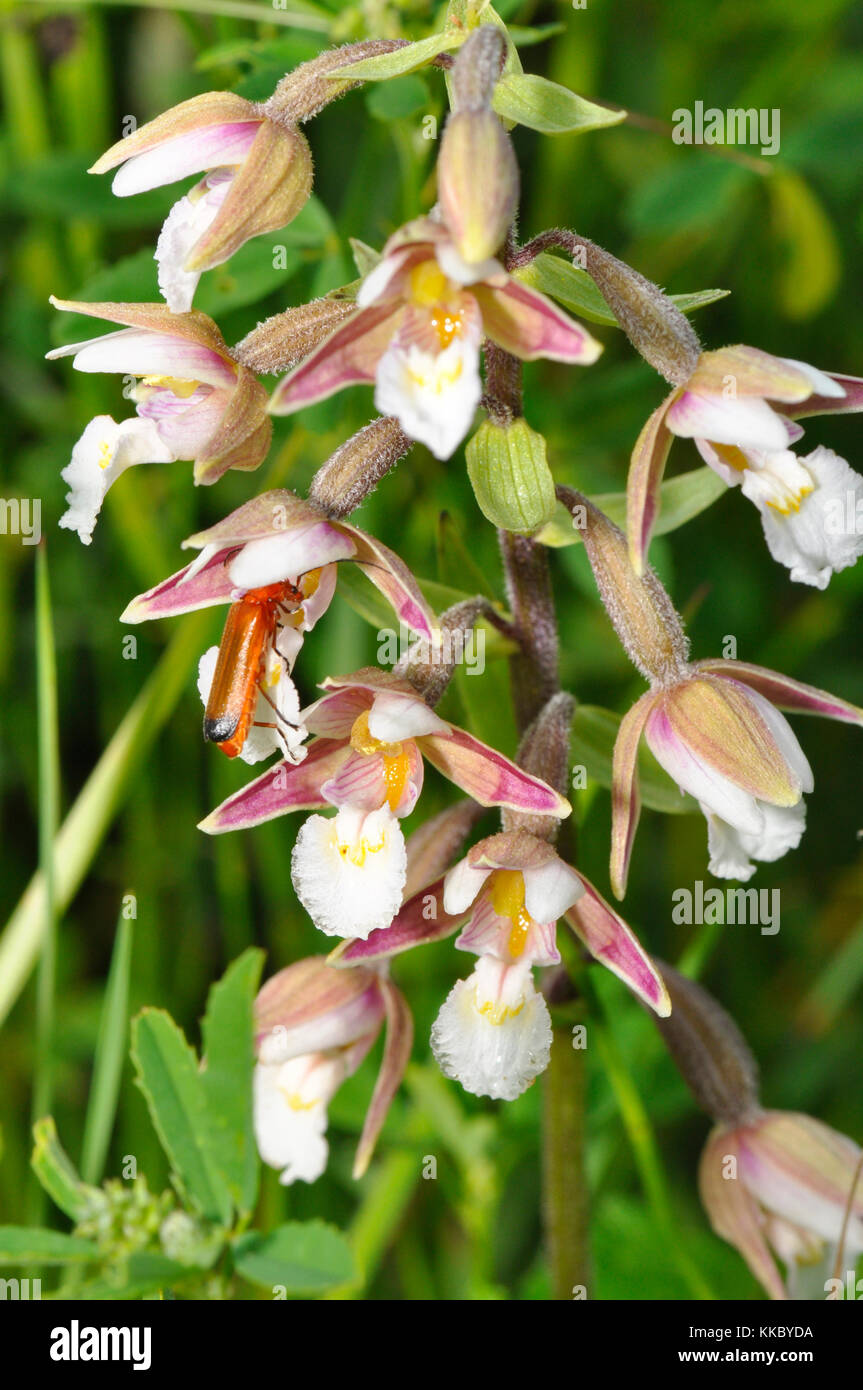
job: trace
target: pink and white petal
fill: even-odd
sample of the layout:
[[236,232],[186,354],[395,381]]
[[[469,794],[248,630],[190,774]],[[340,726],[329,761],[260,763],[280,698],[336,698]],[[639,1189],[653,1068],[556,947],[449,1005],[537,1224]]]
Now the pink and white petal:
[[342,559],[351,558],[355,548],[353,542],[338,526],[320,518],[270,536],[247,542],[236,555],[230,565],[231,578],[238,589],[245,590],[263,587],[289,579],[296,580],[303,574]]
[[620,724],[613,751],[610,880],[616,897],[621,900],[625,894],[631,853],[640,814],[640,798],[637,757],[639,744],[646,720],[655,702],[653,692],[646,692],[624,716]]
[[657,760],[679,787],[707,806],[713,813],[743,833],[758,834],[763,827],[763,816],[754,793],[745,789],[725,775],[704,756],[697,753],[677,732],[662,704],[656,704],[651,708],[644,726],[645,739]]
[[466,262],[453,243],[447,240],[439,243],[435,248],[435,256],[441,269],[448,279],[461,286],[472,286],[480,282],[496,286],[508,284],[508,275],[501,263],[495,257],[478,262]]
[[[773,1300],[787,1300],[789,1295],[770,1252],[763,1231],[763,1223],[760,1211],[740,1173],[739,1141],[735,1132],[726,1126],[718,1126],[709,1137],[699,1164],[699,1188],[702,1202],[715,1232],[737,1248],[752,1272]],[[732,1157],[736,1161],[733,1169],[728,1162]]]
[[347,739],[358,716],[370,708],[372,696],[362,688],[348,687],[330,691],[302,711],[302,719],[312,733],[327,738]]
[[852,724],[863,725],[863,709],[817,688],[765,668],[750,663],[721,659],[713,659],[695,662],[696,669],[715,676],[730,677],[756,691],[777,707],[797,713],[816,715]]
[[270,400],[269,409],[272,414],[288,414],[328,397],[349,385],[374,382],[378,364],[396,331],[400,308],[399,304],[383,303],[363,308],[343,323],[297,367],[278,384]]
[[162,439],[155,425],[150,421],[133,418],[117,424],[111,416],[101,415],[89,422],[73,449],[70,463],[61,471],[61,476],[71,489],[66,497],[68,508],[59,521],[60,527],[76,531],[83,544],[90,544],[104,498],[113,482],[129,467],[143,463],[167,463],[175,460],[175,456]]
[[120,616],[120,622],[135,623],[165,616],[171,616],[231,602],[236,588],[230,579],[226,562],[231,552],[222,551],[208,557],[207,563],[188,578],[191,566],[187,566],[149,590],[135,597]]
[[493,341],[522,360],[549,359],[586,365],[595,362],[602,351],[602,346],[579,324],[570,318],[543,295],[512,279],[504,286],[475,285],[472,290],[480,306],[485,333]]
[[391,604],[399,621],[429,642],[433,642],[438,628],[438,620],[422,594],[417,580],[399,556],[372,536],[345,522],[339,525],[351,538],[355,546],[355,561],[369,579]]
[[202,386],[184,401],[168,389],[158,388],[143,398],[137,406],[137,413],[141,418],[150,419],[157,425],[161,437],[177,458],[195,459],[206,454],[207,447],[219,426],[229,402],[229,391]]
[[484,806],[504,806],[511,809],[563,818],[571,812],[570,803],[540,779],[525,772],[514,763],[467,732],[453,726],[447,736],[427,735],[420,740],[423,754],[441,773]]
[[84,372],[113,372],[143,376],[164,376],[216,386],[234,386],[237,372],[217,351],[190,339],[144,329],[127,328],[55,350],[47,355],[50,359],[74,355],[73,367]]
[[585,876],[579,875],[585,892],[566,913],[566,920],[591,955],[620,979],[661,1018],[671,1014],[671,1002],[661,975],[629,926]]
[[357,304],[361,309],[384,300],[390,301],[403,296],[405,285],[405,273],[414,265],[429,258],[430,247],[424,244],[410,244],[401,247],[389,254],[384,254],[362,282],[357,293]]
[[666,417],[666,425],[677,436],[689,438],[701,438],[717,443],[746,448],[773,450],[786,448],[788,440],[786,421],[763,400],[758,398],[699,395],[690,390],[685,390],[675,398],[669,407]]
[[582,896],[584,889],[582,877],[558,856],[539,867],[524,870],[525,909],[537,923],[554,923]]
[[352,1175],[355,1180],[361,1178],[368,1168],[379,1135],[394,1097],[400,1085],[409,1061],[413,1042],[413,1022],[410,1009],[404,997],[388,979],[382,979],[381,984],[386,1010],[386,1032],[384,1050],[381,1066],[366,1116],[355,1157]]
[[191,536],[182,543],[182,548],[202,549],[210,547],[221,549],[236,548],[247,543],[275,536],[283,536],[295,526],[303,526],[322,520],[320,513],[306,500],[285,489],[274,489],[255,497],[212,526]]
[[[767,1210],[831,1243],[838,1243],[860,1153],[856,1144],[817,1120],[806,1115],[780,1112],[768,1112],[751,1125],[739,1130],[741,1176],[755,1197]],[[863,1196],[852,1202],[847,1235],[848,1245],[858,1253],[863,1247]]]
[[218,834],[259,824],[292,811],[327,808],[329,804],[321,793],[322,784],[334,775],[346,752],[343,741],[319,738],[311,740],[305,760],[297,766],[283,760],[227,799],[198,825],[207,834]]
[[513,926],[512,921],[507,917],[502,916],[495,911],[488,891],[483,891],[472,905],[469,918],[454,944],[457,949],[480,955],[485,954],[493,954],[504,960],[508,957],[507,943]]
[[364,940],[354,940],[339,948],[328,958],[334,966],[347,966],[384,960],[420,945],[444,939],[454,933],[463,920],[465,913],[449,914],[442,907],[444,879],[440,878],[405,901],[390,926],[373,932]]
[[417,695],[412,697],[397,691],[385,691],[375,695],[369,713],[368,726],[370,735],[374,738],[390,744],[432,733],[448,734],[450,726],[443,720]]
[[377,810],[386,803],[387,793],[384,758],[380,753],[368,755],[349,750],[334,776],[322,785],[321,793],[327,802],[335,806],[350,806],[367,811]]
[[158,283],[160,291],[172,313],[180,313],[190,311],[202,270],[186,270],[186,263],[198,242],[212,224],[221,209],[231,185],[232,175],[226,174],[219,176],[209,176],[203,180],[173,206],[160,231],[154,257],[158,266]]
[[666,423],[666,414],[677,393],[676,388],[653,413],[644,426],[633,450],[627,480],[627,532],[631,563],[638,574],[642,573],[651,535],[658,515],[660,488],[670,447],[674,436]]
[[115,195],[125,197],[171,183],[208,169],[238,164],[244,160],[257,134],[260,120],[222,123],[202,127],[160,142],[157,146],[127,160],[118,171],[112,183],[112,190]]

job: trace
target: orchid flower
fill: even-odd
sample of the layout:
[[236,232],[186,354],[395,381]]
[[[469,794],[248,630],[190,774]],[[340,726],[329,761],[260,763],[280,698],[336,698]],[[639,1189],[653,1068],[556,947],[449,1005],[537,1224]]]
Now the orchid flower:
[[563,916],[584,946],[662,1017],[671,1008],[663,981],[631,930],[584,875],[564,862],[550,844],[520,828],[483,839],[455,867],[407,900],[389,927],[337,950],[331,959],[338,965],[376,964],[412,947],[449,936],[462,925],[455,947],[478,955],[476,970],[453,987],[432,1029],[432,1048],[442,1070],[473,1094],[511,1100],[523,1092],[547,1066],[552,1033],[547,1006],[533,984],[532,967],[559,963],[555,924]]
[[335,818],[313,815],[301,827],[293,853],[292,876],[296,893],[318,928],[330,936],[361,937],[392,922],[401,904],[406,877],[406,850],[399,822],[413,810],[423,785],[423,758],[483,806],[500,806],[558,818],[569,814],[569,803],[551,788],[463,730],[440,718],[408,683],[385,671],[366,669],[352,675],[323,681],[324,696],[301,712],[302,723],[315,735],[300,766],[280,763],[227,800],[201,823],[201,829],[212,834],[252,826],[294,810],[337,807]]
[[195,483],[212,484],[229,469],[253,470],[260,465],[269,448],[273,427],[265,412],[265,391],[251,371],[234,361],[213,321],[198,311],[177,316],[159,304],[84,303],[52,299],[55,308],[103,318],[125,325],[120,331],[55,349],[47,354],[49,360],[73,355],[75,369],[86,372],[116,372],[141,379],[131,392],[137,415],[118,424],[107,414],[93,418],[73,449],[71,461],[61,474],[72,490],[67,496],[69,508],[58,524],[77,532],[82,542],[89,545],[107,491],[126,468],[141,463],[168,463],[182,458],[195,460]]
[[696,798],[707,821],[711,872],[720,877],[747,880],[755,870],[751,861],[773,862],[798,845],[805,826],[803,795],[814,788],[811,768],[781,708],[863,725],[863,710],[821,690],[756,665],[723,658],[690,662],[688,638],[666,591],[650,569],[638,575],[630,564],[625,535],[582,494],[571,493],[586,515],[584,541],[603,603],[629,656],[651,687],[621,719],[613,754],[611,880],[616,897],[623,897],[640,809],[637,757],[642,734],[654,755],[679,787]]
[[[702,1201],[716,1233],[735,1246],[772,1299],[825,1297],[825,1278],[831,1275],[844,1226],[844,1268],[853,1268],[863,1249],[863,1194],[858,1185],[861,1150],[854,1142],[808,1115],[759,1110],[735,1123],[722,1123],[712,1131],[700,1161],[699,1180]],[[774,1255],[786,1265],[787,1277],[781,1278]]]
[[511,278],[495,258],[472,264],[464,259],[444,221],[429,217],[410,223],[388,241],[380,261],[362,283],[357,297],[358,311],[341,325],[278,385],[269,406],[273,414],[289,414],[355,383],[375,383],[375,405],[382,415],[396,416],[408,436],[423,443],[439,458],[448,458],[467,434],[482,394],[479,366],[480,347],[484,337],[525,361],[543,357],[567,363],[594,363],[602,347],[582,328],[542,295]]
[[91,168],[90,173],[103,173],[120,166],[112,185],[114,194],[125,197],[204,172],[204,177],[175,204],[163,226],[155,254],[159,269],[159,287],[172,313],[189,311],[201,273],[226,261],[248,239],[285,226],[297,215],[311,194],[312,158],[305,137],[293,126],[268,118],[259,106],[231,92],[209,92],[183,102],[114,144]]
[[737,486],[759,509],[768,548],[775,559],[790,569],[792,579],[824,590],[832,574],[854,564],[863,551],[863,526],[857,523],[858,506],[863,500],[863,478],[835,453],[821,446],[801,459],[788,447],[804,434],[796,418],[832,412],[848,413],[863,409],[863,379],[823,372],[805,363],[777,357],[745,345],[702,353],[686,384],[676,387],[645,424],[633,452],[628,481],[628,531],[633,565],[642,568],[658,509],[658,492],[673,436],[692,438],[704,460],[729,486]]
[[296,1181],[314,1182],[324,1171],[328,1159],[327,1106],[342,1082],[360,1066],[386,1021],[386,1040],[381,1068],[363,1128],[354,1164],[354,1177],[360,1178],[368,1166],[379,1133],[410,1056],[413,1032],[411,1016],[405,1000],[383,971],[361,967],[354,971],[337,971],[319,957],[310,957],[281,970],[262,987],[255,1002],[256,1064],[254,1076],[254,1127],[261,1160],[281,1170],[280,1182],[288,1186]]
[[[183,542],[185,548],[196,548],[201,552],[192,563],[130,602],[120,620],[135,623],[223,604],[240,604],[248,594],[286,584],[272,636],[264,651],[258,704],[251,731],[238,755],[253,764],[280,748],[292,762],[305,755],[301,745],[308,731],[301,721],[298,696],[290,676],[305,637],[329,606],[337,583],[337,562],[352,560],[392,604],[399,621],[433,646],[438,624],[413,575],[398,557],[378,540],[344,520],[330,520],[310,502],[286,490],[272,490],[239,507],[221,522]],[[199,669],[199,690],[206,705],[220,648],[212,647],[202,657]],[[278,716],[272,723],[273,704]]]

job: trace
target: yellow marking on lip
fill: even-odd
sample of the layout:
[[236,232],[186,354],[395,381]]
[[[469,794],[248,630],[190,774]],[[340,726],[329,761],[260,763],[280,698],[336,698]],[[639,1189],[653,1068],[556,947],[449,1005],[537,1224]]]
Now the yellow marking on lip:
[[338,848],[341,858],[357,867],[364,867],[368,854],[374,854],[383,849],[385,841],[383,833],[378,843],[373,845],[363,837],[357,845],[339,844]]
[[522,872],[517,870],[495,870],[491,877],[489,892],[492,909],[498,916],[508,918],[512,924],[508,939],[508,948],[512,957],[517,959],[524,951],[530,930],[534,923],[532,918],[524,906],[525,896],[524,880]]
[[196,381],[160,375],[144,376],[141,381],[142,385],[147,387],[170,390],[174,395],[182,399],[186,399],[196,391],[200,383]]
[[111,445],[108,441],[104,441],[100,444],[98,458],[98,465],[100,469],[104,470],[110,467],[113,461],[113,450]]
[[522,1011],[524,1004],[523,1000],[516,1008],[512,1009],[505,1005],[496,1005],[489,999],[483,1004],[478,1006],[478,1012],[485,1017],[488,1022],[495,1026],[501,1026],[507,1019],[516,1017]]

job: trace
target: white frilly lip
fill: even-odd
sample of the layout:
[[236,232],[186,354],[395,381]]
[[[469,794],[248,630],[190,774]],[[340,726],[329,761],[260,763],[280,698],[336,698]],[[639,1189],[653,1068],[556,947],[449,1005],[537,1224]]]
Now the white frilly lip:
[[129,467],[143,463],[166,463],[174,461],[175,456],[165,443],[153,421],[134,417],[117,424],[111,416],[101,415],[91,420],[73,449],[71,460],[60,475],[70,488],[66,498],[68,509],[58,523],[63,528],[76,531],[82,543],[89,544],[105,497],[112,484]]
[[313,1182],[324,1173],[328,1156],[326,1135],[328,1103],[346,1075],[346,1063],[340,1055],[312,1054],[274,1065],[257,1064],[254,1071],[254,1123],[257,1146],[264,1163],[281,1170],[280,1183],[290,1185],[296,1181]]
[[158,286],[170,310],[175,314],[190,311],[202,271],[186,269],[186,263],[197,243],[213,223],[227,196],[232,180],[232,173],[220,171],[207,176],[186,195],[175,203],[163,224],[158,240],[154,257],[158,265]]
[[318,929],[330,936],[367,938],[372,931],[389,926],[401,905],[407,867],[405,844],[399,822],[387,806],[371,812],[343,806],[335,817],[310,816],[301,828],[292,855],[292,878],[297,895]]
[[748,881],[755,872],[755,865],[750,861],[773,862],[798,845],[805,829],[806,809],[802,798],[794,807],[775,807],[762,802],[758,803],[762,816],[762,824],[756,833],[743,833],[716,816],[702,803],[701,807],[708,824],[709,871],[718,878]]
[[809,494],[801,497],[798,506],[783,513],[762,502],[757,490],[759,474],[745,471],[742,491],[759,506],[766,541],[772,557],[789,569],[791,580],[824,590],[832,575],[854,565],[863,552],[863,476],[853,470],[843,458],[826,448],[820,446],[798,462],[806,469],[813,485]]
[[552,1038],[550,1019],[545,1001],[535,989],[528,965],[508,965],[490,956],[482,956],[471,976],[456,983],[442,1006],[431,1032],[432,1050],[444,1075],[459,1081],[467,1092],[496,1099],[512,1100],[521,1094],[548,1065]]
[[397,417],[408,437],[426,445],[438,459],[449,459],[468,432],[483,392],[479,367],[479,334],[465,331],[440,352],[434,353],[414,343],[404,346],[394,337],[379,361],[376,374],[375,405],[382,415]]

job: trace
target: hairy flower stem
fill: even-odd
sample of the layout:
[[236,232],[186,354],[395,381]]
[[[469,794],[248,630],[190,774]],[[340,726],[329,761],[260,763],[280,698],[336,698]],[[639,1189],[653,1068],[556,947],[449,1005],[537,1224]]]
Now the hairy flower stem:
[[588,1206],[585,1167],[585,1132],[586,1052],[573,1047],[570,1027],[554,1025],[550,1062],[543,1079],[543,1216],[553,1299],[562,1301],[585,1296],[588,1285]]
[[529,538],[501,530],[499,536],[505,574],[508,601],[520,650],[509,659],[514,706],[519,733],[524,733],[548,701],[559,689],[558,666],[558,639],[547,551]]

